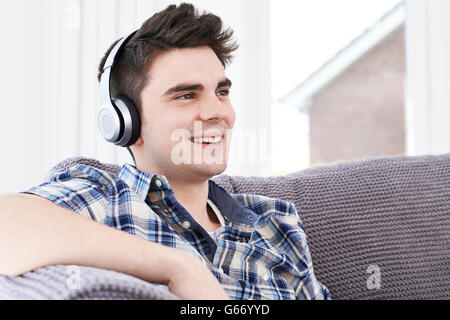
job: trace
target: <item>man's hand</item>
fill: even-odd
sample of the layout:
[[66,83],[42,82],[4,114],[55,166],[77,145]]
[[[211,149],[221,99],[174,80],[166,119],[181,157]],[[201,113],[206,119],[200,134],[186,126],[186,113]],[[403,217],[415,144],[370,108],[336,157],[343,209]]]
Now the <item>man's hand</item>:
[[189,253],[178,250],[177,257],[170,269],[168,287],[172,293],[183,299],[198,300],[230,300],[218,281],[206,266],[198,259]]

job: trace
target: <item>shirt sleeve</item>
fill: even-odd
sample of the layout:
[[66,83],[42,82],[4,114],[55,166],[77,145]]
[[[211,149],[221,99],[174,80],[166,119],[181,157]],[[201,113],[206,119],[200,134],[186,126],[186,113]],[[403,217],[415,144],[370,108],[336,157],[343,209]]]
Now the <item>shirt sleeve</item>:
[[22,192],[23,193],[33,194],[49,200],[56,204],[73,211],[93,220],[104,223],[109,215],[110,207],[108,197],[111,193],[112,177],[98,169],[83,165],[76,165],[63,172],[57,173],[44,183],[38,186],[34,186]]
[[291,266],[291,272],[294,276],[291,280],[291,286],[294,287],[296,299],[305,300],[316,300],[331,299],[331,295],[328,289],[316,279],[311,255],[307,241],[306,230],[298,215],[294,203],[276,199],[274,200],[275,212],[270,215],[270,219],[266,220],[268,222],[268,226],[273,231],[267,233],[268,237],[273,245],[284,255]]
[[298,214],[294,204],[290,202],[285,202],[288,207],[289,216],[287,216],[290,223],[287,229],[286,236],[290,239],[286,241],[291,242],[290,250],[286,251],[300,270],[303,269],[307,274],[304,280],[304,284],[297,294],[297,299],[303,299],[307,298],[310,299],[331,300],[331,293],[324,285],[317,280],[314,272],[312,259],[309,247],[307,241],[306,230]]

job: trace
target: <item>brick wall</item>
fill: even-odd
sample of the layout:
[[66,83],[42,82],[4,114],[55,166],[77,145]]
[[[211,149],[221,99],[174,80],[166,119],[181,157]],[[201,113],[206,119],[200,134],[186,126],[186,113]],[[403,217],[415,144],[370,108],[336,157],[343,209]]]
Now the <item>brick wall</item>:
[[379,44],[352,65],[313,97],[310,112],[310,131],[311,165],[386,155],[401,155],[405,153],[404,101],[404,76],[405,72],[404,49],[404,28],[402,27],[392,33]]

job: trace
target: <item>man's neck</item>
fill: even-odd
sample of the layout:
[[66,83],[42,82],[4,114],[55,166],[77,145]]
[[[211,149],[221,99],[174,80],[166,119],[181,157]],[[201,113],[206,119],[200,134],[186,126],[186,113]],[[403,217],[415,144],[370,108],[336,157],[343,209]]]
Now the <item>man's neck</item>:
[[169,183],[173,190],[177,200],[191,215],[205,230],[212,231],[220,227],[220,223],[217,217],[211,208],[207,204],[209,188],[209,184],[208,180],[197,183],[188,183],[185,181],[180,182],[166,177],[168,179]]
[[[219,221],[215,213],[207,204],[209,188],[209,183],[208,179],[196,179],[182,175],[172,175],[166,172],[164,175],[168,181],[174,193],[176,199],[206,231],[212,231],[221,226]],[[139,170],[156,174],[162,174],[163,170],[157,170],[157,168],[152,168],[147,164],[143,164],[136,162],[136,166]]]

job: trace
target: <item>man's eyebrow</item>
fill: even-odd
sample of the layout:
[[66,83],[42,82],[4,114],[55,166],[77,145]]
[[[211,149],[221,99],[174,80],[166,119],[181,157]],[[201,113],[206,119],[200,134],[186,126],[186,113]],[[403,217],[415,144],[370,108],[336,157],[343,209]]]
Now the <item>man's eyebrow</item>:
[[217,86],[217,88],[224,87],[231,87],[232,85],[231,79],[230,81],[227,77],[227,79],[225,79],[219,82]]
[[[162,96],[168,96],[178,92],[189,91],[200,91],[204,89],[204,87],[202,84],[188,83],[180,83],[182,84],[178,84],[175,86],[170,88],[165,92],[164,92]],[[228,78],[223,80],[222,80],[218,82],[217,88],[226,87],[231,87],[232,83]]]
[[200,84],[196,84],[182,83],[183,84],[178,84],[175,86],[168,89],[162,96],[168,96],[174,93],[186,91],[197,90],[203,90],[204,88],[204,86]]

